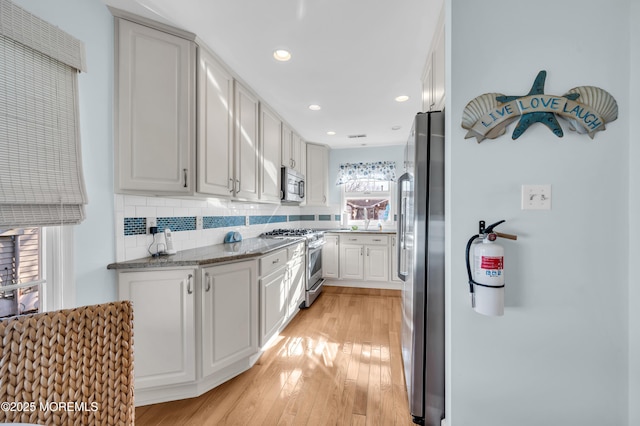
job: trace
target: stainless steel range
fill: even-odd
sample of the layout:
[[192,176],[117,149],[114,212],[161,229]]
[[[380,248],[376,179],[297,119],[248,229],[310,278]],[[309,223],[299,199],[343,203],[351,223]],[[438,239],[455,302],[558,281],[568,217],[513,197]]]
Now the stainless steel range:
[[275,229],[275,230],[263,233],[261,237],[276,238],[302,238],[305,240],[307,265],[306,274],[306,291],[304,307],[308,308],[321,293],[324,281],[322,277],[322,247],[325,243],[324,235],[324,231],[320,231],[311,229]]

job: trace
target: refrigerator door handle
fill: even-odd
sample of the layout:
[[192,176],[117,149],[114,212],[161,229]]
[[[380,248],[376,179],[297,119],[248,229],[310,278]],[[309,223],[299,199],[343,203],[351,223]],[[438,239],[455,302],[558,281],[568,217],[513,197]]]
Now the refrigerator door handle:
[[406,281],[407,277],[407,273],[403,273],[404,266],[402,260],[402,251],[405,247],[406,230],[405,227],[406,203],[406,198],[404,195],[403,186],[403,182],[406,182],[410,180],[410,176],[408,173],[404,173],[398,180],[397,184],[398,192],[398,207],[400,210],[397,223],[398,229],[397,236],[398,240],[396,246],[397,266],[397,275],[400,280]]

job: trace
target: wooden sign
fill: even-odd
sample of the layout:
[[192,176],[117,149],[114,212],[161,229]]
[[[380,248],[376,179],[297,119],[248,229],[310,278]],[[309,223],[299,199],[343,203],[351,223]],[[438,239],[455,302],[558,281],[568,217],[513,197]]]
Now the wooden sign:
[[582,86],[573,88],[561,96],[543,94],[546,77],[546,71],[539,72],[529,93],[521,96],[508,96],[498,93],[487,93],[475,98],[467,104],[463,112],[462,127],[468,130],[465,138],[476,137],[478,143],[486,138],[493,139],[505,134],[507,126],[518,118],[518,123],[512,134],[512,139],[518,139],[533,123],[543,123],[558,137],[562,137],[564,133],[557,118],[561,118],[567,122],[570,129],[582,134],[587,134],[593,139],[596,133],[605,129],[605,124],[617,119],[618,111],[617,103],[611,94],[602,89],[592,86]]

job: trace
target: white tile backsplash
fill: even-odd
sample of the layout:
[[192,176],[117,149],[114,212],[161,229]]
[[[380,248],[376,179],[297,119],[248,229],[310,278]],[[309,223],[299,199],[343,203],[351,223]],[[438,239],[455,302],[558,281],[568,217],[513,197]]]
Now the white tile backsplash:
[[[332,219],[340,212],[336,206],[318,207],[283,206],[274,204],[244,203],[221,199],[191,200],[185,199],[115,194],[116,246],[116,261],[126,261],[150,256],[147,250],[153,239],[150,235],[124,236],[124,218],[131,217],[141,218],[211,216],[270,216],[315,215],[316,221],[285,222],[187,231],[174,231],[174,248],[179,251],[222,243],[225,235],[230,231],[238,231],[246,238],[256,237],[267,231],[279,228],[297,228],[302,227],[331,229],[340,227],[340,222]],[[317,221],[319,214],[333,216],[330,221]]]

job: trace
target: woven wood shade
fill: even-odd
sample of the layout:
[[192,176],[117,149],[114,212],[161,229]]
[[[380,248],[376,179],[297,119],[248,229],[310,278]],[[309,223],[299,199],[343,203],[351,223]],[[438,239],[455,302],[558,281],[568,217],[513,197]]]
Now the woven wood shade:
[[[130,302],[116,302],[67,310],[17,317],[0,322],[0,336],[2,343],[0,358],[0,402],[34,403],[35,409],[29,408],[21,412],[0,410],[0,423],[11,422],[22,422],[46,425],[134,425],[133,324],[133,310]],[[59,403],[72,404],[74,410],[60,409]]]
[[6,0],[0,0],[0,183],[0,226],[5,228],[76,224],[84,220],[84,206],[87,202],[81,159],[77,73],[84,68],[84,47],[82,42]]

